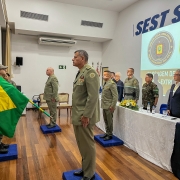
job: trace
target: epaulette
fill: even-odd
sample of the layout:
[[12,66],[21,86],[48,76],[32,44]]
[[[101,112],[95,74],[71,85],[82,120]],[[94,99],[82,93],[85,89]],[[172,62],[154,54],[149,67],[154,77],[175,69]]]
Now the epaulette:
[[87,66],[86,69],[89,70],[93,67],[90,66]]
[[111,78],[111,82],[112,84],[115,83]]

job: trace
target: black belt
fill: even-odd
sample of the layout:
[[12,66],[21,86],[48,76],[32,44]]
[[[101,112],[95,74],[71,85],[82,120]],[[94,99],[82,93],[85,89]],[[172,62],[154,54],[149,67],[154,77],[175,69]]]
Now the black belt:
[[131,93],[126,93],[123,95],[132,96],[135,94]]

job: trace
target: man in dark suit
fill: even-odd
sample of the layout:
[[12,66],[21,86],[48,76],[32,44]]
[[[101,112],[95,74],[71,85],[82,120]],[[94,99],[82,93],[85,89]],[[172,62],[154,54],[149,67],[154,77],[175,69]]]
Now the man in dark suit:
[[180,118],[180,69],[176,70],[176,71],[174,75],[174,78],[175,84],[172,85],[171,88],[169,95],[168,104],[168,114],[172,116]]
[[120,72],[116,72],[115,75],[115,81],[117,85],[118,97],[118,101],[121,102],[123,97],[124,83],[120,80],[120,76],[121,76]]

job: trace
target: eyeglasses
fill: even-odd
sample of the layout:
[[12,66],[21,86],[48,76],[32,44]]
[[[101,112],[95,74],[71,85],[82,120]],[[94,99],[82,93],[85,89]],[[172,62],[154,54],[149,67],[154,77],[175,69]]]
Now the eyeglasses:
[[180,74],[174,74],[174,76],[180,76]]

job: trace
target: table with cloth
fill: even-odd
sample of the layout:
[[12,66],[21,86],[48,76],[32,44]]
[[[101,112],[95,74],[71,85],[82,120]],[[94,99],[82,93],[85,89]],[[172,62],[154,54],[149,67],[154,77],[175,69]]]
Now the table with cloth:
[[[141,156],[147,160],[151,162],[164,169],[172,172],[171,165],[171,156],[173,151],[176,123],[180,121],[180,119],[171,120],[172,117],[167,116],[165,117],[161,114],[156,113],[154,114],[148,113],[144,110],[138,111],[134,111],[127,108],[121,107],[117,105],[116,109],[114,113],[113,122],[113,128],[114,126],[113,134],[119,138],[124,141],[124,145],[136,152]],[[102,109],[101,110],[101,114],[100,121],[95,125],[99,128],[105,132],[105,126],[103,118]]]

